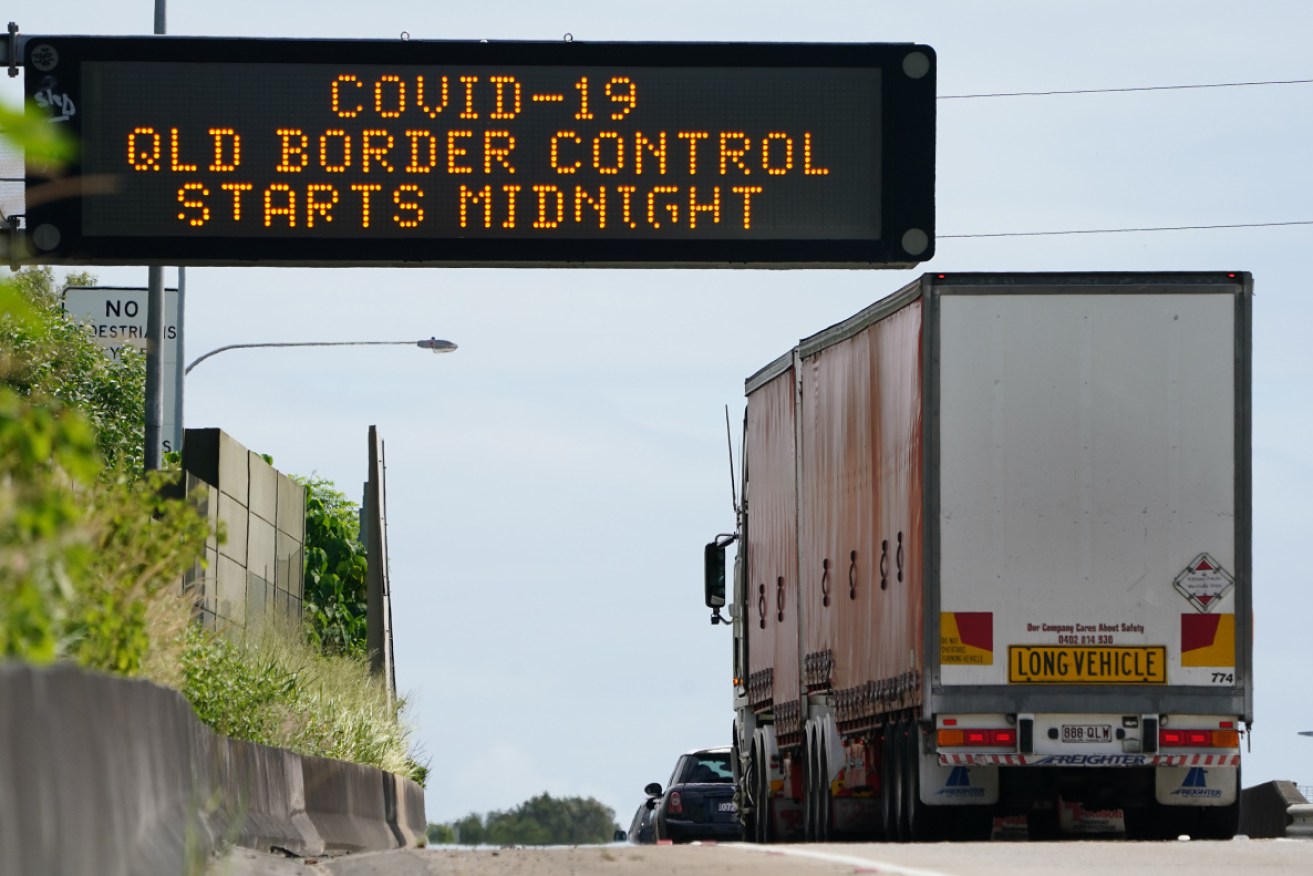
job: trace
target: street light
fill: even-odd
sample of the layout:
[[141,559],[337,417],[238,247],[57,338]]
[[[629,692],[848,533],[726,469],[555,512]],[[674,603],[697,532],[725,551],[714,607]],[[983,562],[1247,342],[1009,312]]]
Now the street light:
[[432,337],[415,341],[330,341],[308,342],[270,342],[230,344],[212,350],[198,357],[185,367],[184,375],[189,373],[202,361],[224,351],[243,348],[292,347],[348,346],[373,345],[412,345],[438,353],[446,353],[458,349],[456,343]]

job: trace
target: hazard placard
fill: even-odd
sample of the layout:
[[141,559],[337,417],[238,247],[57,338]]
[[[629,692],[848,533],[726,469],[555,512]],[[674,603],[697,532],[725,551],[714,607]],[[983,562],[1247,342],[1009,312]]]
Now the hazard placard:
[[1198,555],[1174,580],[1174,587],[1201,612],[1210,612],[1230,592],[1234,585],[1234,579],[1226,571],[1217,560],[1205,552]]

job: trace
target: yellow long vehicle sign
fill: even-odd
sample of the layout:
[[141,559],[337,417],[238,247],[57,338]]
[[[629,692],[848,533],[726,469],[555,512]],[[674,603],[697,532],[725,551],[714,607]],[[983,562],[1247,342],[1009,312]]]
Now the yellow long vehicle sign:
[[1162,646],[1083,646],[1015,645],[1009,647],[1009,682],[1030,684],[1166,684],[1166,648]]

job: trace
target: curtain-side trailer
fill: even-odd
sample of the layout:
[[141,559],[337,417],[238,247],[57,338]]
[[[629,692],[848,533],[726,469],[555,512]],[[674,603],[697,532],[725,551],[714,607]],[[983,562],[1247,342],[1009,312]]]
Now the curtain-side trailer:
[[735,533],[707,546],[707,605],[725,605],[725,547],[738,540],[732,580],[735,766],[740,813],[748,836],[760,842],[842,836],[907,840],[988,837],[998,826],[1023,824],[1033,837],[1100,825],[1138,836],[1228,837],[1238,826],[1241,744],[1252,722],[1250,474],[1250,314],[1253,280],[1244,272],[1063,274],[930,274],[800,344],[746,380],[742,503]]

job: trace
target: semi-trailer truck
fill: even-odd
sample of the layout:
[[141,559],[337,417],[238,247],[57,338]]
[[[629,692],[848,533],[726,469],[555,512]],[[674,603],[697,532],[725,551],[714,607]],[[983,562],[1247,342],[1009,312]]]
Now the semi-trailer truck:
[[[1089,813],[1134,837],[1230,837],[1238,827],[1241,749],[1252,723],[1250,446],[1251,276],[1243,272],[1164,273],[932,273],[804,341],[746,379],[741,496],[735,529],[705,546],[705,603],[732,627],[735,797],[747,837],[756,841],[866,837],[900,841],[987,837],[1000,827],[1021,825],[1033,837],[1054,837]],[[726,549],[736,541],[731,594],[726,593]]]

